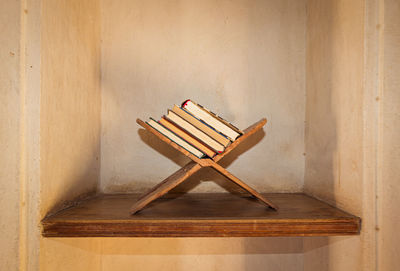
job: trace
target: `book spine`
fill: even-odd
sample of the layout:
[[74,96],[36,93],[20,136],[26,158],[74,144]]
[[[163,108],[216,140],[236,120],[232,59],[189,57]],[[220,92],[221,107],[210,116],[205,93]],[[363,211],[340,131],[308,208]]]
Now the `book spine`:
[[219,116],[203,106],[189,99],[187,99],[182,103],[181,108],[185,108],[186,107],[188,102],[190,102],[197,106],[201,109],[209,114],[218,120],[223,123],[236,132],[240,135],[244,134],[243,133],[243,131],[242,131],[231,123]]
[[[192,140],[195,141],[200,146],[205,149],[203,150],[190,142],[183,137],[173,131],[164,125],[164,127],[168,129],[175,134],[192,146],[197,149],[204,153],[211,158],[215,156],[216,154],[216,152],[214,151],[201,141],[195,137],[193,136],[181,127],[175,123],[169,120],[164,116],[163,115],[162,119],[174,127],[179,131],[184,134]],[[160,119],[159,123],[162,124]]]
[[199,141],[204,145],[205,145],[212,150],[217,153],[222,153],[225,149],[224,145],[221,144],[215,140],[199,129],[195,126],[185,120],[178,115],[176,115],[173,111],[169,110],[168,109],[168,113],[172,113],[175,115],[185,123],[186,123],[195,130],[207,137],[218,145],[222,147],[223,150],[222,151],[218,150],[212,146],[189,131],[177,123],[175,123],[172,119],[171,120],[167,114],[166,118],[169,120],[170,120],[178,126],[184,131],[188,134],[192,136],[194,138]]
[[190,153],[199,158],[202,158],[206,156],[203,152],[196,148],[180,137],[166,127],[161,124],[161,123],[157,121],[152,118],[149,118],[152,120],[163,127],[165,129],[172,133],[174,135],[181,139],[194,148],[200,152],[201,152],[202,155],[198,155],[192,152],[188,149],[183,146],[157,129],[157,128],[152,126],[151,123],[147,122],[145,122],[161,134],[166,137],[173,142]]
[[208,124],[202,120],[198,118],[184,108],[183,107],[179,107],[183,110],[188,114],[192,116],[194,118],[199,121],[203,124],[210,128],[217,133],[230,141],[232,141],[229,138],[217,130],[213,127]]
[[238,128],[228,121],[224,119],[218,115],[201,105],[199,104],[195,104],[198,106],[203,110],[205,111],[220,121],[225,124],[229,127],[237,132],[237,133],[242,134],[244,133]]

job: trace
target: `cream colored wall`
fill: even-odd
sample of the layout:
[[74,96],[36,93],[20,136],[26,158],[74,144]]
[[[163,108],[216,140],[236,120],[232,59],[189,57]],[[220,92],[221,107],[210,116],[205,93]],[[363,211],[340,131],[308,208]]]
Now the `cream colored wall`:
[[95,192],[99,177],[100,157],[100,65],[99,6],[96,0],[88,1],[72,1],[68,0],[60,1],[48,1],[42,0],[41,57],[42,66],[41,73],[41,198],[41,215],[45,214],[50,210],[57,207],[61,203],[86,193]]
[[21,154],[20,151],[20,119],[21,115],[20,70],[20,51],[21,19],[20,15],[21,5],[20,1],[0,1],[0,42],[1,46],[0,55],[0,159],[1,168],[0,173],[0,234],[1,238],[0,247],[0,263],[1,269],[8,270],[17,270],[19,259],[19,217],[20,191],[19,186],[20,176],[19,171]]
[[[210,1],[116,1],[102,0],[102,104],[101,189],[106,192],[136,191],[141,192],[155,185],[188,161],[185,157],[143,130],[135,123],[136,117],[146,120],[150,117],[159,118],[172,106],[190,98],[218,113],[241,128],[245,128],[263,117],[267,117],[269,121],[263,133],[258,134],[245,146],[225,159],[224,163],[237,176],[243,178],[260,191],[302,191],[304,168],[305,60],[305,1]],[[226,191],[219,186],[228,183],[213,172],[205,170],[180,189],[197,191]]]
[[[40,59],[41,63],[40,130],[40,217],[63,206],[65,202],[86,194],[95,192],[99,181],[100,153],[100,43],[99,6],[96,0],[83,1],[75,0],[63,0],[59,1],[41,0],[41,38]],[[93,259],[75,247],[54,245],[54,240],[46,238],[40,238],[40,267],[31,267],[43,270],[73,270],[74,265],[80,266],[80,270],[99,270],[90,268]],[[93,241],[82,239],[85,246],[90,247]]]
[[[309,0],[307,4],[307,27],[306,116],[305,142],[306,147],[305,183],[304,188],[305,192],[327,201],[347,211],[359,216],[363,215],[363,112],[364,32],[364,1],[327,1]],[[367,270],[368,266],[363,261],[362,236],[321,238],[304,238],[304,270]],[[365,221],[363,219],[363,234]]]
[[46,248],[42,257],[42,270],[76,271],[99,270],[105,271],[158,270],[184,271],[189,270],[231,270],[235,271],[250,270],[281,271],[292,271],[303,270],[302,238],[47,238],[46,243]]
[[356,237],[308,238],[304,240],[304,270],[397,270],[399,263],[399,241],[397,232],[399,221],[396,209],[398,205],[397,196],[400,186],[397,180],[399,159],[398,145],[399,123],[399,64],[399,24],[400,6],[398,1],[368,0],[366,1],[308,1],[307,46],[307,91],[305,191],[357,215],[363,218],[361,235]]
[[389,0],[384,0],[383,49],[383,68],[381,100],[381,111],[380,148],[380,168],[378,186],[378,219],[377,223],[378,233],[378,265],[379,270],[395,270],[399,268],[400,264],[400,237],[398,233],[400,226],[400,213],[398,209],[400,205],[400,185],[399,181],[400,171],[399,167],[400,163],[400,145],[399,141],[400,135],[400,5],[399,1]]
[[317,195],[341,207],[351,206],[351,211],[360,212],[362,205],[361,195],[353,192],[362,190],[362,157],[363,147],[362,142],[363,114],[362,116],[364,37],[364,4],[363,0],[353,1],[316,1],[308,1],[307,40],[307,72],[306,81],[307,89],[306,120],[306,158],[305,189],[308,193]]

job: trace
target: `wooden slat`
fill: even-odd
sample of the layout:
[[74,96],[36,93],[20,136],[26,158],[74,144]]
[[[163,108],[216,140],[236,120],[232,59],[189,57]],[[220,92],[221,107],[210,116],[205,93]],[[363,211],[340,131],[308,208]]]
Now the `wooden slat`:
[[242,181],[238,178],[236,177],[224,168],[216,163],[214,162],[212,165],[212,167],[230,180],[241,187],[242,188],[247,191],[268,206],[275,210],[278,210],[278,207],[255,190]]
[[191,153],[174,142],[172,141],[168,138],[146,123],[139,119],[137,119],[137,123],[143,127],[147,130],[155,135],[160,139],[183,154],[188,157],[193,161],[201,165],[205,165],[204,164],[203,160],[207,160],[205,159],[200,159]]
[[191,161],[183,167],[171,175],[163,181],[154,187],[149,191],[137,200],[130,210],[131,214],[134,214],[143,208],[151,202],[165,194],[172,189],[181,183],[200,169],[202,167],[194,161]]
[[218,155],[213,158],[214,161],[217,162],[220,160],[234,149],[240,144],[252,135],[254,134],[263,128],[263,127],[267,122],[266,118],[264,118],[250,126],[244,130],[244,134],[242,135],[238,138],[230,145],[226,148],[224,152]]
[[147,208],[133,216],[126,211],[139,196],[134,194],[102,195],[88,200],[46,218],[42,222],[43,230],[42,235],[48,237],[189,237],[278,236],[316,236],[355,235],[359,234],[361,219],[342,211],[323,202],[303,194],[263,194],[264,198],[269,198],[281,208],[277,212],[255,203],[255,199],[245,195],[233,195],[229,193],[211,194],[213,193],[201,194],[189,193],[184,195],[178,194],[168,194],[149,204]]

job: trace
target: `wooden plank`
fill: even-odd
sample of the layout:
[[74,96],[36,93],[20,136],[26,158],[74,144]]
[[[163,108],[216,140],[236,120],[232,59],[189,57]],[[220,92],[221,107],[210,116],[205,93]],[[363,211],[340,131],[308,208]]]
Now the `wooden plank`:
[[278,210],[278,207],[255,190],[242,181],[238,178],[236,177],[224,168],[216,163],[212,163],[212,167],[230,180],[241,187],[242,188],[247,191],[252,195],[265,204],[275,210]]
[[278,212],[266,209],[263,205],[255,204],[256,199],[243,195],[233,195],[228,193],[214,194],[174,194],[168,194],[149,204],[147,208],[132,216],[126,211],[139,196],[134,194],[101,195],[83,202],[46,218],[42,221],[43,229],[42,235],[46,237],[202,237],[293,236],[316,236],[355,235],[359,234],[361,219],[304,194],[263,194],[263,196],[270,199],[280,207]]
[[139,119],[137,119],[137,123],[143,127],[147,130],[155,135],[160,139],[183,154],[188,157],[193,161],[194,161],[200,165],[206,165],[204,160],[208,160],[206,159],[201,159],[197,157],[168,138],[162,134],[146,123]]
[[163,181],[154,187],[148,192],[138,199],[131,208],[130,213],[134,214],[142,209],[151,202],[165,194],[172,189],[184,181],[189,177],[199,170],[202,167],[194,161],[191,161],[183,167],[171,175]]
[[213,159],[216,163],[220,160],[234,149],[240,144],[252,135],[254,134],[263,128],[263,127],[267,122],[267,120],[268,119],[264,118],[250,126],[244,130],[244,134],[242,135],[238,138],[230,145],[226,148],[224,152],[220,154],[215,156]]

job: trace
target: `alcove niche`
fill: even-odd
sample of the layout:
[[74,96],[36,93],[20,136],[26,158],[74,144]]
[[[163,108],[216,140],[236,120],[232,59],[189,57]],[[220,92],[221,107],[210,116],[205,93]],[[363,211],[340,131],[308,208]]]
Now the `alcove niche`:
[[[344,4],[297,1],[226,2],[222,1],[147,1],[103,1],[98,2],[72,3],[47,3],[42,7],[41,23],[41,103],[40,107],[41,165],[41,213],[48,216],[43,222],[44,236],[286,236],[359,234],[360,220],[307,197],[299,201],[297,193],[306,193],[352,213],[361,207],[353,195],[361,186],[361,143],[358,139],[362,133],[363,49],[363,14],[353,5],[348,7]],[[283,217],[292,223],[283,230],[271,230],[275,224],[260,226],[262,221],[243,214],[244,228],[228,227],[236,212],[224,216],[225,225],[208,215],[201,217],[197,230],[192,230],[194,221],[189,206],[185,210],[189,230],[176,228],[176,214],[171,209],[180,210],[179,201],[166,206],[167,215],[157,216],[143,227],[144,219],[124,221],[126,227],[121,226],[121,217],[115,216],[113,221],[104,213],[109,209],[111,216],[129,211],[127,203],[133,203],[137,195],[119,195],[129,193],[143,193],[188,162],[187,158],[136,124],[136,118],[159,117],[175,104],[179,104],[188,97],[213,110],[242,129],[263,117],[269,120],[263,132],[259,132],[221,162],[224,166],[262,193],[293,193],[281,200],[279,195],[271,195],[284,206],[277,214],[293,213]],[[207,167],[175,189],[173,193],[239,193],[240,189],[228,183],[222,176]],[[79,202],[99,194],[115,194],[100,200]],[[231,207],[240,197],[231,197],[226,204]],[[307,206],[304,218],[298,208],[303,205]],[[56,212],[72,205],[67,214]],[[180,205],[185,206],[194,199],[186,201],[182,197]],[[194,203],[192,213],[201,212]],[[93,230],[85,223],[94,220]],[[160,226],[160,220],[173,221]],[[207,194],[204,201],[214,201]],[[277,225],[289,222],[278,219]],[[78,210],[88,211],[75,216]],[[227,197],[219,194],[215,198]]]

